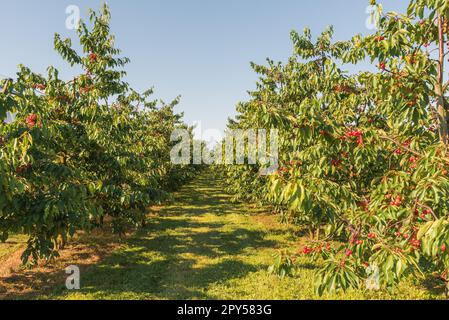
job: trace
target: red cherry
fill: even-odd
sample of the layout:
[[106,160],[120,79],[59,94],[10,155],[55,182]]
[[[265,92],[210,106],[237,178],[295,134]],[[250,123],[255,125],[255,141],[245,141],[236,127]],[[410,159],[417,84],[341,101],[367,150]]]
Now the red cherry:
[[349,137],[359,137],[363,135],[363,132],[359,130],[355,130],[348,132],[346,136]]
[[353,251],[351,250],[346,250],[345,254],[348,258],[349,257],[353,255]]
[[414,237],[415,238],[412,238],[410,242],[413,247],[417,249],[420,248],[421,244],[421,242]]
[[303,254],[307,255],[313,252],[313,249],[310,248],[306,246],[305,248],[304,246],[303,253]]
[[369,233],[368,236],[369,239],[375,239],[376,238],[376,234],[374,233]]
[[440,249],[441,249],[441,250],[443,253],[446,252],[447,247],[445,246],[447,245],[443,244]]
[[36,122],[38,118],[36,114],[31,114],[26,118],[26,122],[29,127],[34,127],[36,124]]
[[95,53],[91,53],[89,56],[90,61],[92,62],[97,60],[97,55]]

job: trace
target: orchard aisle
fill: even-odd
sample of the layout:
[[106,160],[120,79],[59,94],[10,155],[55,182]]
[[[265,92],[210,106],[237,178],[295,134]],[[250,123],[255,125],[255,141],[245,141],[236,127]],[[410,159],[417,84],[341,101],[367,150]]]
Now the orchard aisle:
[[81,276],[82,290],[68,294],[62,287],[59,293],[39,297],[41,298],[86,299],[214,299],[300,298],[297,288],[301,286],[298,280],[291,279],[284,284],[289,283],[296,293],[292,295],[293,290],[286,290],[285,285],[281,285],[276,277],[267,274],[267,268],[273,261],[273,254],[280,248],[288,245],[289,237],[289,230],[278,225],[275,217],[268,216],[246,206],[232,203],[230,197],[224,193],[222,183],[218,181],[212,172],[208,171],[177,193],[172,205],[162,208],[150,216],[147,228],[140,232],[123,246],[99,263],[90,267]]
[[[210,172],[206,172],[175,195],[173,204],[150,214],[148,227],[118,246],[112,245],[108,250],[109,241],[99,245],[98,240],[84,241],[82,247],[85,252],[76,249],[79,243],[70,252],[78,257],[62,257],[48,273],[33,272],[20,276],[13,276],[7,280],[18,285],[25,279],[33,285],[33,291],[23,295],[12,296],[12,298],[89,299],[320,299],[314,294],[312,277],[316,266],[308,264],[306,259],[298,261],[299,269],[297,276],[281,280],[267,273],[267,268],[274,260],[273,255],[281,248],[301,248],[296,230],[278,224],[275,217],[254,209],[248,205],[231,203],[230,196],[225,194],[222,182]],[[325,298],[348,299],[438,298],[423,290],[408,283],[401,286],[394,294],[353,292]],[[68,292],[63,284],[66,276],[62,270],[68,265],[80,263],[79,256],[85,256],[81,276],[81,291]],[[92,259],[92,252],[103,251],[98,259]]]

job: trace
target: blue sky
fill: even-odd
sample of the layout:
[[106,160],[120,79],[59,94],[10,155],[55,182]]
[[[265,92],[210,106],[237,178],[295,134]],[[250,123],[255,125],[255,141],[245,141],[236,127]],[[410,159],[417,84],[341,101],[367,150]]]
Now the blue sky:
[[[117,40],[116,44],[131,61],[127,68],[128,74],[127,79],[133,87],[140,91],[155,86],[155,97],[168,101],[180,94],[182,98],[178,111],[184,111],[186,122],[201,121],[203,129],[225,129],[227,118],[234,115],[237,102],[247,99],[247,91],[254,88],[257,76],[249,66],[250,61],[263,64],[267,58],[284,61],[291,55],[292,49],[289,34],[292,29],[300,31],[308,25],[316,35],[329,24],[335,27],[336,40],[348,39],[354,34],[371,32],[365,25],[368,16],[366,10],[369,0],[219,0],[109,0],[112,13],[112,30]],[[53,50],[53,36],[56,31],[64,37],[75,37],[74,31],[65,28],[66,8],[70,5],[79,5],[82,17],[86,18],[88,8],[98,9],[102,1],[52,0],[0,0],[0,23],[2,40],[0,44],[0,76],[14,77],[18,64],[22,63],[36,72],[44,73],[48,65],[53,65],[60,69],[62,76],[68,78],[75,72],[66,65]],[[408,0],[384,1],[386,10],[405,11]]]

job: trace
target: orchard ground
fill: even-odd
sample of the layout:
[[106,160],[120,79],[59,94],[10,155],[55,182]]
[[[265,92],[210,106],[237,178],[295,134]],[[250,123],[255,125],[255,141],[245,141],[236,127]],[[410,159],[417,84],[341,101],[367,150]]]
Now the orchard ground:
[[[206,171],[203,175],[177,193],[172,205],[149,209],[149,223],[146,228],[122,240],[98,231],[91,234],[81,234],[61,252],[61,257],[52,263],[29,270],[18,269],[21,250],[24,246],[25,237],[14,236],[5,244],[0,244],[0,298],[7,299],[276,299],[444,299],[443,291],[419,280],[404,282],[392,292],[372,292],[354,291],[321,297],[314,295],[313,273],[319,266],[308,263],[306,259],[297,261],[299,268],[296,275],[282,280],[267,271],[277,251],[284,248],[302,248],[301,230],[278,223],[275,216],[247,204],[231,204],[231,197],[223,192],[224,188],[223,182],[210,171]],[[81,291],[68,291],[65,287],[66,276],[64,269],[69,265],[78,265],[81,269]]]

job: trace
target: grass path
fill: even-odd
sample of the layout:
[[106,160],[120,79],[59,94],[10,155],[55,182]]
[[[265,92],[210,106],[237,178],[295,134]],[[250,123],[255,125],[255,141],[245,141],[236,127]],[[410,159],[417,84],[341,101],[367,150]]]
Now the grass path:
[[267,292],[263,295],[258,288],[261,284],[258,278],[263,277],[267,290],[274,291],[273,277],[266,277],[267,266],[273,261],[272,255],[288,238],[288,229],[272,227],[267,231],[266,224],[276,219],[262,215],[255,209],[249,210],[245,205],[231,203],[230,197],[223,192],[223,186],[215,183],[213,175],[209,172],[182,189],[175,197],[174,204],[160,209],[150,217],[148,226],[102,262],[89,268],[87,272],[82,278],[82,291],[67,294],[63,291],[51,298],[89,299],[184,299],[269,298],[271,294]]
[[[105,257],[86,266],[81,273],[81,290],[68,292],[64,287],[64,282],[59,279],[50,291],[34,292],[32,298],[71,299],[319,299],[314,294],[312,279],[315,266],[299,260],[300,268],[297,276],[281,280],[267,273],[267,269],[273,260],[273,255],[278,249],[291,247],[299,249],[298,238],[294,235],[295,230],[277,223],[275,217],[259,211],[246,204],[235,204],[230,202],[230,197],[224,193],[222,183],[215,181],[212,173],[208,172],[176,194],[174,204],[163,208],[151,214],[149,225],[117,248],[115,247]],[[419,285],[406,283],[393,293],[374,293],[352,292],[323,298],[342,299],[423,299],[440,297],[437,293],[433,294]],[[70,265],[70,259],[63,262]]]

